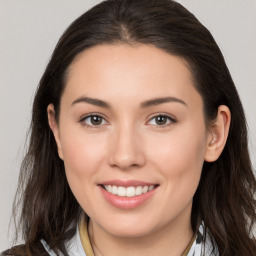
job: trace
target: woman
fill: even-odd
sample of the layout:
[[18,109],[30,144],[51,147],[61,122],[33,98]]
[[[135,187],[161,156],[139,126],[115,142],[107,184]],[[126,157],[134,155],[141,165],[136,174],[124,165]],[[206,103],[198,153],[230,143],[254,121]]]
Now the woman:
[[30,145],[21,169],[20,184],[22,210],[20,220],[25,244],[6,251],[4,255],[179,255],[255,255],[256,245],[252,230],[255,220],[255,199],[256,183],[248,154],[246,122],[241,102],[223,57],[211,34],[195,17],[179,4],[170,0],[108,0],[94,7],[71,24],[58,43],[39,85],[34,101],[32,117]]

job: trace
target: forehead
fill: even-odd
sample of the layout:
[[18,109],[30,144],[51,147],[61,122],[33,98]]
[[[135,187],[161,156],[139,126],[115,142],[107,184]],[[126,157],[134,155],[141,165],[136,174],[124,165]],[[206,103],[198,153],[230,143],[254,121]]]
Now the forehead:
[[117,94],[120,100],[127,100],[143,98],[162,97],[167,95],[182,98],[187,101],[193,99],[197,101],[201,101],[201,97],[196,90],[193,83],[193,78],[187,62],[181,58],[170,54],[162,50],[150,45],[134,45],[132,46],[124,44],[119,45],[98,45],[82,52],[75,60],[70,67],[68,72],[66,88],[64,94],[70,98],[76,98],[82,95],[96,96],[101,98],[107,98]]

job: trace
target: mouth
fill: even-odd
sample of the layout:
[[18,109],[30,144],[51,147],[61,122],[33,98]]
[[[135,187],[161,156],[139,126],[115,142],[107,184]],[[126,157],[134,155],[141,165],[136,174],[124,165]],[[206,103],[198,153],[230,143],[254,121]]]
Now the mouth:
[[124,187],[126,186],[108,185],[101,185],[103,189],[110,193],[110,194],[115,195],[121,197],[126,197],[130,198],[142,195],[147,193],[153,190],[160,185],[155,184],[157,185],[146,185],[140,186],[142,185],[136,186],[132,186]]
[[158,188],[161,185],[152,183],[136,180],[110,180],[99,184],[98,185],[103,196],[108,203],[117,208],[126,210],[136,208],[148,201],[154,198],[154,195],[157,194]]

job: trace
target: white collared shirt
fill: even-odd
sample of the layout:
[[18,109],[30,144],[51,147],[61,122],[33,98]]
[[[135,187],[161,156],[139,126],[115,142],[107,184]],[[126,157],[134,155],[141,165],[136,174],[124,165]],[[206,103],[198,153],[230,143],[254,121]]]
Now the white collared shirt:
[[[216,251],[212,252],[212,244],[208,235],[206,235],[206,239],[204,243],[203,241],[203,237],[204,227],[203,223],[202,223],[199,228],[196,238],[191,247],[187,255],[188,256],[212,256],[210,255],[218,256],[219,254],[217,248],[216,244],[215,246],[215,250]],[[78,225],[77,224],[77,228],[75,236],[70,240],[71,241],[66,242],[65,246],[67,250],[69,256],[86,256],[86,254],[84,251],[80,237]],[[50,256],[57,256],[55,252],[53,252],[46,242],[44,240],[40,240],[46,250]]]

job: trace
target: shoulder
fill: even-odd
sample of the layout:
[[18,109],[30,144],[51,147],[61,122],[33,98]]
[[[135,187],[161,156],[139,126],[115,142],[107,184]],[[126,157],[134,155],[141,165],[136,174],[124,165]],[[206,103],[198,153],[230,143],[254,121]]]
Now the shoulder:
[[43,247],[41,243],[40,243],[36,245],[36,248],[30,249],[28,249],[26,245],[21,245],[15,246],[5,251],[0,253],[0,256],[49,256],[49,255],[46,251],[44,247]]

